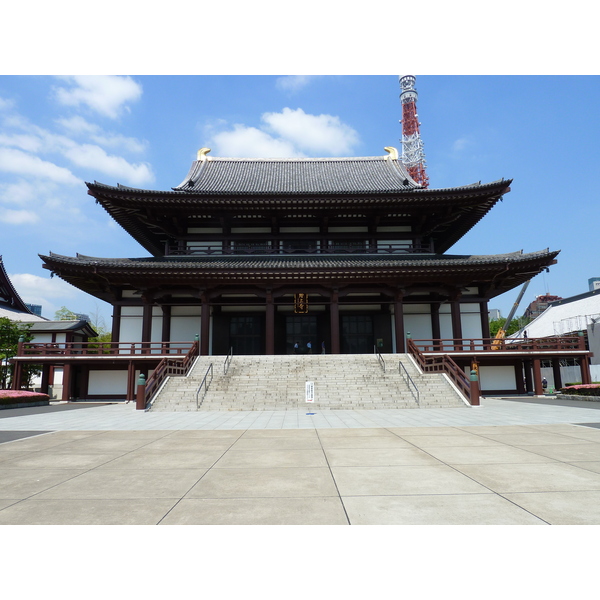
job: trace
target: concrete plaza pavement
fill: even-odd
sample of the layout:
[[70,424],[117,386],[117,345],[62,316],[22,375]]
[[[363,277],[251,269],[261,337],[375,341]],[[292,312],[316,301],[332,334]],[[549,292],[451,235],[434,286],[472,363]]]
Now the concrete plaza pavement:
[[506,524],[600,524],[600,403],[543,398],[483,399],[481,407],[444,409],[320,411],[317,405],[306,405],[294,411],[165,413],[135,411],[132,404],[68,405],[0,412],[0,524],[265,524],[374,524]]

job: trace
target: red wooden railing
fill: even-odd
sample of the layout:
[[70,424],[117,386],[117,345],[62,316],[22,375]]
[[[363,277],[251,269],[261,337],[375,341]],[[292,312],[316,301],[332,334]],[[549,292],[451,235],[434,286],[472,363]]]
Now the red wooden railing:
[[165,379],[169,376],[183,376],[187,375],[192,366],[195,359],[199,354],[199,342],[194,342],[188,352],[184,357],[178,358],[164,357],[146,382],[145,389],[144,408],[147,408],[150,401],[158,390]]
[[473,352],[518,352],[545,351],[549,352],[578,351],[586,351],[585,337],[581,336],[557,336],[542,338],[510,338],[498,340],[494,338],[457,339],[410,339],[414,346],[424,353]]
[[30,342],[19,344],[18,356],[55,356],[59,355],[68,356],[78,355],[89,356],[124,356],[178,355],[183,356],[188,354],[194,342],[138,342],[134,343],[124,342],[108,342],[104,343],[92,342],[75,342],[41,343]]
[[479,405],[479,398],[471,398],[471,382],[462,369],[447,355],[425,356],[420,350],[412,339],[407,339],[407,350],[415,359],[423,372],[437,372],[446,373],[459,390],[466,400],[472,405]]

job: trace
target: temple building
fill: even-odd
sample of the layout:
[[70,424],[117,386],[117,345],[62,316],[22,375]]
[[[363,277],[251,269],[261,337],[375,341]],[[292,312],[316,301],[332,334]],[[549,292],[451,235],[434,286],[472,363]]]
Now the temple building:
[[188,341],[199,334],[201,354],[260,354],[289,354],[297,342],[303,349],[308,342],[331,353],[372,353],[374,344],[384,352],[403,352],[407,331],[415,338],[488,338],[488,300],[519,285],[555,262],[556,252],[513,253],[487,256],[451,255],[445,252],[474,226],[510,189],[508,180],[444,189],[423,189],[407,173],[392,147],[386,156],[314,159],[261,159],[211,158],[203,148],[182,183],[166,192],[90,183],[88,193],[150,254],[149,258],[107,259],[80,255],[69,257],[51,254],[42,257],[45,267],[82,290],[113,305],[113,341]]
[[[449,340],[462,350],[463,341],[489,338],[488,301],[520,285],[556,262],[557,251],[514,252],[498,255],[453,255],[447,251],[484,217],[510,189],[511,179],[439,189],[421,187],[410,177],[393,147],[386,147],[384,156],[364,157],[275,159],[209,157],[209,148],[203,148],[180,184],[165,192],[88,182],[88,194],[151,255],[119,259],[84,256],[41,255],[45,268],[85,292],[113,305],[112,350],[96,356],[81,356],[67,347],[65,398],[86,397],[133,397],[137,373],[149,374],[163,356],[185,352],[198,339],[200,355],[271,355],[313,351],[337,354],[404,353],[408,340]],[[493,384],[496,389],[517,391],[523,389],[522,365],[512,354],[500,372],[510,372],[509,382]],[[500,352],[488,365],[501,365]],[[459,368],[468,368],[470,357],[465,359]]]

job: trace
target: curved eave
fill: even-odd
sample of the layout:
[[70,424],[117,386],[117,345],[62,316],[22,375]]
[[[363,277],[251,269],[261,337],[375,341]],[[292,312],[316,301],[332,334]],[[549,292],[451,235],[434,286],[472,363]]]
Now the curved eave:
[[149,258],[131,259],[104,259],[84,256],[66,257],[58,255],[40,256],[44,262],[43,266],[78,288],[104,300],[111,297],[115,289],[122,287],[133,289],[163,285],[200,286],[204,284],[254,284],[309,281],[330,282],[374,282],[403,280],[428,284],[475,281],[486,284],[487,296],[492,297],[514,288],[554,263],[559,251],[546,251],[527,254],[517,253],[487,256],[447,256],[415,255],[405,258],[393,258],[364,255],[352,256],[307,257],[231,256],[222,257],[158,259]]
[[149,210],[161,215],[167,212],[180,212],[184,214],[195,214],[217,210],[232,214],[241,210],[251,215],[265,211],[291,212],[345,210],[431,210],[435,208],[446,208],[453,211],[447,222],[426,233],[434,239],[439,252],[445,252],[485,216],[504,194],[510,190],[511,180],[500,180],[489,184],[440,189],[383,190],[376,193],[372,191],[358,192],[305,193],[285,194],[274,193],[204,194],[184,191],[157,191],[138,189],[121,186],[115,187],[97,183],[87,183],[88,191],[116,222],[154,256],[162,254],[165,234],[160,231],[160,219],[153,219]]
[[14,287],[8,276],[3,263],[2,256],[0,256],[0,289],[4,289],[9,297],[7,302],[0,302],[0,306],[4,305],[10,309],[25,313],[30,316],[34,314],[25,304]]
[[512,180],[502,179],[485,184],[480,183],[448,188],[421,188],[367,189],[363,190],[349,189],[342,189],[329,191],[317,190],[304,192],[298,191],[258,191],[236,190],[220,191],[152,190],[125,186],[121,185],[113,186],[97,182],[91,183],[87,182],[88,193],[96,198],[100,196],[106,200],[136,201],[146,203],[155,201],[161,205],[172,203],[183,203],[191,201],[218,202],[222,201],[223,197],[234,198],[242,196],[246,202],[249,197],[254,197],[263,201],[270,199],[280,200],[282,198],[319,198],[363,196],[400,198],[404,201],[411,200],[417,202],[435,199],[444,200],[455,199],[459,197],[471,198],[488,194],[495,191],[502,195],[508,191]]

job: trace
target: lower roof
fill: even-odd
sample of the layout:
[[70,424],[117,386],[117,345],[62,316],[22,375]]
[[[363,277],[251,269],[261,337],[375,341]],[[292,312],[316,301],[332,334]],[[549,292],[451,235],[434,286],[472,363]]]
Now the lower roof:
[[381,255],[295,255],[210,256],[127,258],[102,258],[80,255],[69,257],[55,254],[41,255],[45,268],[82,290],[108,302],[116,301],[119,289],[144,290],[179,286],[183,288],[205,289],[209,287],[246,286],[271,287],[275,285],[313,284],[339,286],[356,284],[392,286],[398,288],[414,286],[445,286],[466,287],[476,285],[485,288],[484,294],[489,298],[494,297],[518,286],[554,263],[559,251],[545,250],[526,254],[521,251],[499,255],[445,255],[423,254]]

